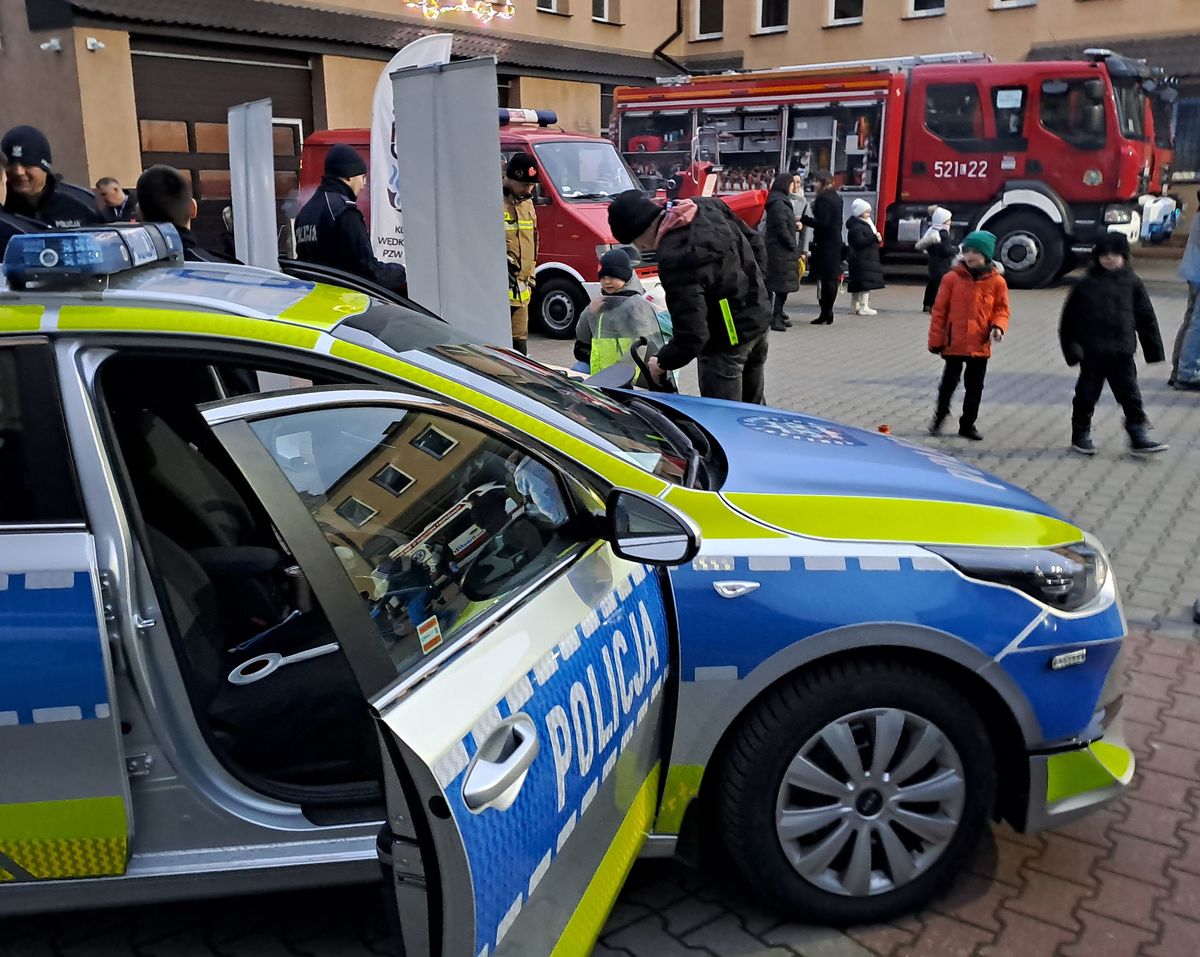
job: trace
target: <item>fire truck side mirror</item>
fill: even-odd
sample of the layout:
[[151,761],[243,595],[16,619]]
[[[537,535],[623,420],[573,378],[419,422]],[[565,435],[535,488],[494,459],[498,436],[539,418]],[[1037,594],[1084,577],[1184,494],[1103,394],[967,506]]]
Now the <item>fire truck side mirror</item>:
[[1088,80],[1084,85],[1084,93],[1087,98],[1094,103],[1099,103],[1104,101],[1107,92],[1104,82],[1098,79]]

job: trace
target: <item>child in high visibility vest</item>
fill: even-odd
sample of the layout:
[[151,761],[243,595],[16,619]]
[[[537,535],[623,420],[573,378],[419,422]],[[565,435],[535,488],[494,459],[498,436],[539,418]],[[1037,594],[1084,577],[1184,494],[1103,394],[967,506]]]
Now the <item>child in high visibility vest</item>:
[[648,339],[647,358],[657,353],[665,343],[666,337],[654,306],[646,297],[646,291],[635,275],[628,255],[622,249],[615,249],[603,254],[599,274],[602,296],[591,303],[581,316],[577,325],[574,355],[579,362],[586,364],[592,374],[629,359],[631,346],[640,336]]

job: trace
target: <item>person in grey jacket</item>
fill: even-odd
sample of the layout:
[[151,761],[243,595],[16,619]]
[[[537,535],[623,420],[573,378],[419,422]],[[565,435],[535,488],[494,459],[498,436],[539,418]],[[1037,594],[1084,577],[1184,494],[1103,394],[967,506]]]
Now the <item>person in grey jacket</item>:
[[1173,366],[1169,384],[1180,390],[1200,391],[1200,212],[1193,216],[1186,248],[1179,269],[1179,276],[1187,282],[1189,295],[1183,322],[1176,336],[1173,352]]

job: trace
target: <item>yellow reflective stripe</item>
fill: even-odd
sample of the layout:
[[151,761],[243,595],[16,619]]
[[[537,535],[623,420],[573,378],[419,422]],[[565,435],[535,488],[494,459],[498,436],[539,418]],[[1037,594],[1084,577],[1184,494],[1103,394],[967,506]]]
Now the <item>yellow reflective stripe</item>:
[[1131,780],[1134,769],[1134,756],[1128,748],[1110,742],[1098,741],[1083,749],[1050,755],[1047,759],[1046,803],[1051,805],[1078,795],[1107,788],[1115,784],[1126,784]]
[[317,284],[313,290],[281,313],[278,319],[328,331],[344,319],[364,313],[369,308],[370,298],[364,294],[328,284]]
[[35,877],[44,879],[124,874],[126,862],[127,819],[124,798],[113,796],[96,798],[0,805],[0,852]]
[[654,832],[660,834],[678,835],[680,831],[685,813],[692,800],[697,798],[705,767],[696,765],[674,765],[668,769],[662,800],[654,827]]
[[1004,508],[957,502],[848,496],[792,495],[730,492],[725,496],[733,506],[770,524],[797,534],[824,539],[842,540],[1015,547],[1053,547],[1082,541],[1083,531],[1065,522],[1038,514]]
[[195,333],[247,340],[257,340],[308,349],[314,348],[321,334],[316,330],[275,321],[196,311],[104,306],[65,306],[59,312],[58,329],[67,331],[102,330]]
[[29,332],[38,330],[45,307],[41,305],[28,305],[26,306],[0,306],[0,332]]
[[677,486],[672,488],[665,498],[667,502],[679,508],[687,514],[699,525],[704,540],[721,539],[782,539],[788,537],[785,533],[762,525],[741,514],[727,504],[717,493],[694,489],[687,489]]
[[330,351],[330,355],[406,379],[413,384],[437,392],[485,415],[506,423],[558,450],[600,474],[612,484],[658,496],[667,486],[666,482],[611,453],[605,452],[578,438],[494,398],[457,382],[403,361],[342,340],[335,340]]
[[729,303],[728,299],[722,298],[719,303],[726,328],[729,341],[731,345],[737,345],[739,341],[736,328]]
[[518,292],[510,289],[509,294],[509,299],[510,303],[517,303],[524,304],[529,302],[531,298],[531,290],[525,288]]
[[644,842],[654,814],[660,769],[657,763],[640,788],[616,834],[554,948],[550,957],[581,957],[591,952]]
[[0,867],[0,883],[15,880],[12,874]]

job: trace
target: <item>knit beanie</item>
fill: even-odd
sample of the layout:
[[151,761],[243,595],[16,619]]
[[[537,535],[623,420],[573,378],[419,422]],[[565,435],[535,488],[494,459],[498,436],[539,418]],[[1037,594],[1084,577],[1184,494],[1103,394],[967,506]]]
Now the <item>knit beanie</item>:
[[604,254],[600,260],[599,278],[612,277],[627,283],[632,279],[633,271],[629,257],[623,249],[613,249]]
[[974,250],[980,253],[990,262],[994,257],[997,238],[993,233],[983,230],[979,230],[970,233],[962,240],[961,247],[963,251]]
[[851,215],[856,218],[870,213],[872,208],[870,203],[862,199],[855,199],[851,206]]
[[536,159],[527,152],[519,151],[512,156],[506,166],[505,174],[508,179],[525,184],[534,184],[539,181],[538,170]]
[[630,243],[642,235],[663,212],[663,208],[654,202],[641,190],[633,189],[621,193],[613,201],[608,210],[608,218],[611,231],[618,243]]
[[1097,238],[1092,250],[1094,258],[1098,261],[1100,257],[1106,254],[1115,254],[1124,257],[1127,261],[1131,255],[1131,247],[1127,237],[1119,233],[1110,231]]
[[324,163],[324,175],[340,179],[348,179],[354,176],[366,174],[367,168],[359,153],[351,146],[339,143],[332,146],[326,155]]
[[49,141],[43,132],[32,126],[22,125],[10,129],[0,141],[0,151],[7,157],[9,162],[18,162],[25,166],[39,166],[47,172],[52,172],[51,163],[52,159]]
[[931,215],[932,225],[939,228],[947,225],[951,222],[952,214],[950,210],[942,207],[937,207]]

